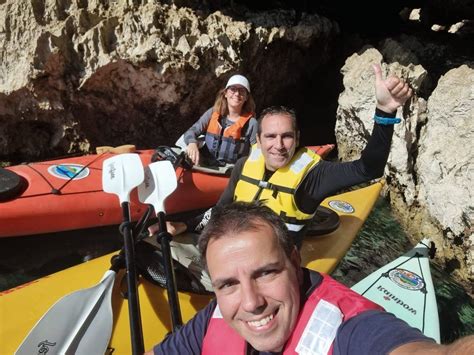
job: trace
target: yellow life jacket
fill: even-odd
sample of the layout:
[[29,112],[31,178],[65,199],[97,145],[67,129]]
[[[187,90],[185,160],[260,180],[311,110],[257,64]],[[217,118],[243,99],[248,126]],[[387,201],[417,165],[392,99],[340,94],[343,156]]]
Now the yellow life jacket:
[[295,199],[295,193],[301,182],[311,169],[317,165],[321,157],[308,148],[302,148],[297,151],[291,160],[286,166],[276,170],[268,181],[262,180],[265,172],[265,161],[260,149],[253,147],[251,152],[243,167],[234,192],[234,201],[243,201],[248,202],[256,200],[262,200],[268,207],[281,216],[290,231],[295,232],[301,231],[306,224],[311,220],[315,213],[308,214],[298,209]]

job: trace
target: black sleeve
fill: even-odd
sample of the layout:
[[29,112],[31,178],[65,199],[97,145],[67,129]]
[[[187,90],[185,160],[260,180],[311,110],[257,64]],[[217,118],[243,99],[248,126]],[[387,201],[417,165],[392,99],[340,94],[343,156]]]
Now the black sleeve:
[[408,343],[421,341],[430,342],[434,342],[434,340],[425,336],[417,329],[410,326],[390,313],[381,311],[367,311],[350,319],[339,327],[334,343],[333,354],[387,354],[400,346]]
[[209,321],[216,306],[216,302],[212,301],[207,307],[200,311],[187,323],[176,332],[169,335],[159,344],[155,346],[153,350],[155,355],[184,354],[201,354],[202,345]]
[[[239,179],[245,161],[248,157],[241,157],[236,163],[233,168],[232,173],[227,186],[220,197],[216,205],[221,206],[232,203],[234,198],[234,194],[235,188]],[[212,208],[203,213],[184,222],[187,227],[187,231],[193,232],[200,232],[208,222],[212,213]]]
[[383,176],[382,175],[390,152],[393,132],[393,125],[380,125],[375,123],[373,129],[372,134],[368,142],[359,159],[351,162],[338,162],[320,161],[318,165],[312,169],[303,181],[296,193],[296,203],[301,210],[307,213],[312,213],[326,197],[334,194],[342,189]]

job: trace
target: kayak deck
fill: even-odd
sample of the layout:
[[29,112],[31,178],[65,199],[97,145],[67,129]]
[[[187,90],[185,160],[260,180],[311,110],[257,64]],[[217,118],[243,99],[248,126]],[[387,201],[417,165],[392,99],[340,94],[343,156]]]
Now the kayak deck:
[[429,264],[429,240],[425,239],[418,244],[414,248],[398,258],[375,271],[354,285],[352,289],[382,306],[388,312],[392,313],[413,327],[417,328],[425,334],[440,343],[440,328],[436,297]]
[[314,270],[324,272],[329,274],[336,268],[339,261],[343,258],[371,211],[379,196],[383,183],[378,182],[366,187],[330,197],[324,200],[321,205],[335,211],[339,215],[340,221],[339,227],[331,233],[324,235],[312,237],[308,236],[305,237],[301,251],[302,265]]
[[[6,291],[0,293],[0,313],[2,320],[2,327],[0,331],[0,342],[5,353],[13,353],[40,317],[61,297],[72,292],[96,285],[110,266],[112,253]],[[352,191],[326,199],[322,205],[336,210],[341,220],[339,228],[330,234],[305,238],[302,249],[303,265],[315,270],[327,273],[331,272],[346,252],[373,206],[382,186],[380,182],[364,188]],[[141,278],[138,286],[145,345],[145,349],[149,349],[165,337],[172,329],[166,290],[156,286]],[[122,270],[116,277],[112,297],[114,324],[112,337],[109,350],[115,354],[131,354],[131,349],[127,301],[122,298],[120,290],[124,274]],[[206,306],[210,300],[210,296],[179,292],[179,301],[184,322],[188,321],[198,310]]]

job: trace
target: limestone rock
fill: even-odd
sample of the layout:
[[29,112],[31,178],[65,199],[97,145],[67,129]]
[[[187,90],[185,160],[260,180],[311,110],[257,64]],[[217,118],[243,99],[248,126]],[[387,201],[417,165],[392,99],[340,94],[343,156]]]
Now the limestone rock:
[[[386,190],[392,205],[405,229],[409,232],[414,242],[424,236],[428,236],[439,245],[438,260],[468,286],[471,293],[474,276],[473,228],[474,206],[473,191],[474,151],[472,144],[474,133],[474,70],[466,64],[446,73],[439,81],[427,101],[416,94],[406,105],[397,112],[397,117],[403,118],[402,123],[395,126],[392,147],[385,173],[387,184]],[[340,95],[336,128],[339,153],[342,160],[352,160],[358,158],[372,130],[375,104],[374,91],[374,75],[370,67],[371,63],[384,61],[382,68],[385,74],[394,73],[406,79],[418,92],[429,75],[422,66],[410,64],[417,61],[415,55],[408,50],[403,53],[403,44],[385,40],[380,49],[368,48],[349,57],[341,71],[344,76],[344,92]],[[408,65],[402,65],[394,59],[413,57]]]
[[[218,11],[207,15],[190,8],[164,4],[158,1],[22,1],[8,0],[0,4],[0,35],[3,45],[0,67],[0,132],[7,132],[0,141],[0,156],[33,159],[56,152],[62,154],[99,145],[115,145],[133,143],[140,147],[152,147],[162,144],[172,144],[213,102],[217,93],[231,74],[241,72],[248,76],[252,85],[252,93],[259,96],[262,105],[289,87],[296,88],[294,95],[302,89],[298,87],[301,78],[307,76],[328,60],[332,37],[338,33],[338,26],[328,19],[313,15],[304,15],[295,23],[294,11],[270,11],[266,13],[249,13],[246,21],[236,20]],[[41,132],[33,139],[16,134],[21,128]]]
[[459,260],[470,268],[471,278],[474,277],[474,253],[473,249],[474,233],[474,193],[472,187],[474,183],[474,148],[472,144],[474,140],[474,69],[464,65],[446,73],[439,81],[437,86],[428,100],[428,122],[422,129],[420,133],[420,143],[416,168],[419,179],[419,200],[423,201],[429,213],[439,224],[444,236],[448,242],[449,247],[446,251],[447,257]]

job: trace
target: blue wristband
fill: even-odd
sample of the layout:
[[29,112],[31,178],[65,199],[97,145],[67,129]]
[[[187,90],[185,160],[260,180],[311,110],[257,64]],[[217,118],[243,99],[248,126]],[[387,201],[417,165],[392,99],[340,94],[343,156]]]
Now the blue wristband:
[[379,124],[384,125],[390,125],[397,124],[401,122],[401,119],[399,118],[391,118],[374,115],[374,121]]

